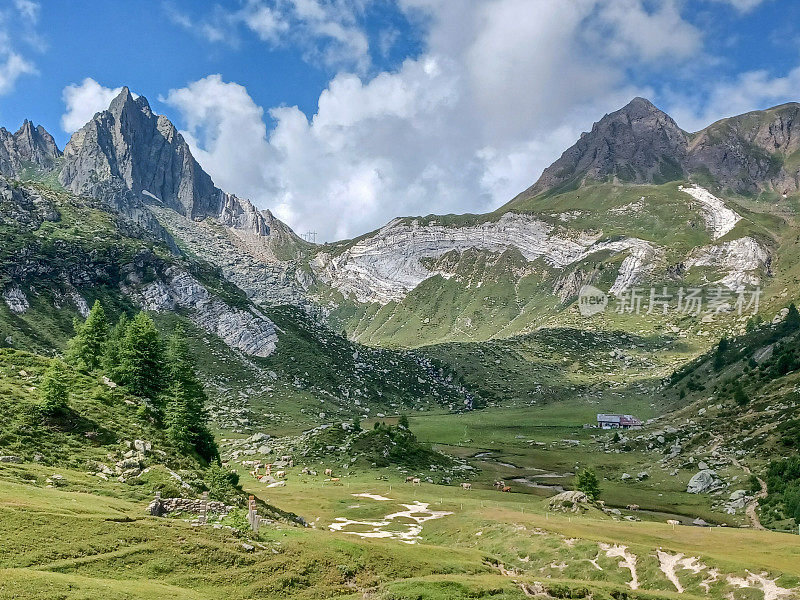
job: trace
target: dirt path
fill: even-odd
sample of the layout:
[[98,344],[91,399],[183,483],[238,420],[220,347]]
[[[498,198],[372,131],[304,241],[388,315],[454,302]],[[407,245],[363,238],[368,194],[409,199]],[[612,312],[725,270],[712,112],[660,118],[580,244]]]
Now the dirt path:
[[[761,523],[757,511],[759,504],[759,500],[764,499],[767,495],[767,486],[764,480],[756,476],[756,478],[760,486],[760,490],[746,507],[746,514],[753,528],[760,530],[765,530],[765,528]],[[748,475],[754,475],[749,467],[740,462],[735,456],[727,455],[727,457],[734,465],[742,470]],[[717,450],[721,444],[721,438],[717,436],[713,447],[711,451]]]
[[[767,486],[764,480],[756,476],[756,478],[760,486],[760,490],[746,508],[746,514],[754,529],[764,530],[765,528],[760,522],[757,512],[759,504],[759,500],[764,499],[767,495]],[[735,458],[731,457],[733,464],[744,471],[748,475],[752,475],[752,471],[745,465],[741,463]]]

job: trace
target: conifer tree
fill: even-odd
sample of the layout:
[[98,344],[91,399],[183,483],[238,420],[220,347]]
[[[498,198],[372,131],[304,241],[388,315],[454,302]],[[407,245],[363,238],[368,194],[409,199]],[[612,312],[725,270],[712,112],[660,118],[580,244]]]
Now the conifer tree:
[[206,396],[204,389],[196,375],[194,362],[189,351],[183,329],[178,325],[169,340],[166,354],[170,386],[167,391],[164,412],[164,420],[169,434],[176,444],[185,448],[193,448],[203,459],[210,460],[218,456],[218,450],[212,436],[207,427]]
[[164,348],[157,329],[152,319],[145,312],[139,312],[130,322],[126,328],[119,349],[119,371],[118,376],[121,384],[127,387],[131,393],[154,400],[158,399],[159,395],[165,388]]
[[40,400],[39,409],[43,415],[50,416],[55,416],[66,411],[68,404],[69,391],[65,379],[64,371],[59,361],[53,360],[44,375],[39,388]]
[[104,310],[100,302],[96,300],[85,321],[81,324],[76,324],[76,335],[69,341],[66,356],[67,361],[81,371],[91,371],[100,367],[103,357],[108,336],[108,324]]
[[575,483],[576,489],[577,489],[585,493],[589,499],[594,501],[599,497],[601,490],[598,478],[594,470],[590,468],[587,468],[577,473]]
[[103,361],[104,367],[110,378],[118,383],[120,379],[119,372],[121,346],[126,333],[129,321],[127,315],[123,311],[116,325],[111,329],[106,346]]

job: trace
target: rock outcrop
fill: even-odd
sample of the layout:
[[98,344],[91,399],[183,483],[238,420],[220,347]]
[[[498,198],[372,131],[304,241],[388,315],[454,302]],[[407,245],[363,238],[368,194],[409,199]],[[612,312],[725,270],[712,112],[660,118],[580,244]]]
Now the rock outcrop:
[[338,254],[319,253],[312,262],[312,267],[319,278],[329,283],[345,295],[352,295],[360,302],[377,302],[382,304],[403,299],[407,293],[426,279],[438,273],[425,266],[423,259],[438,258],[451,251],[461,252],[475,248],[493,252],[503,252],[511,248],[517,249],[527,261],[543,260],[546,264],[559,269],[599,252],[627,253],[611,291],[617,294],[631,286],[651,264],[657,253],[657,248],[648,242],[634,238],[603,240],[596,234],[557,228],[533,216],[515,213],[506,213],[497,220],[456,227],[405,219],[395,219],[373,235],[365,237]]
[[714,470],[706,469],[698,472],[691,478],[687,486],[686,492],[696,494],[703,493],[707,493],[721,486],[721,483]]
[[51,135],[40,125],[35,127],[32,122],[25,120],[20,129],[12,134],[4,128],[0,128],[0,175],[17,178],[21,176],[26,169],[32,168],[39,171],[49,171],[55,168],[62,154]]
[[230,347],[237,349],[248,355],[266,357],[274,352],[278,339],[275,325],[265,316],[252,306],[247,310],[233,308],[212,294],[198,281],[188,273],[177,267],[170,267],[166,272],[164,278],[151,283],[139,290],[131,291],[144,309],[158,312],[186,310],[189,318],[202,329],[219,337]]

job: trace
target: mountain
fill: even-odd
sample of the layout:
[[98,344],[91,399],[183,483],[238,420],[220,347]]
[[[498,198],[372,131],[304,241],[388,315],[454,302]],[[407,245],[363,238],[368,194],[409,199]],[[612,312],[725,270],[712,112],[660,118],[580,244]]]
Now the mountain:
[[797,193],[800,188],[800,103],[792,102],[761,111],[754,111],[719,121],[693,135],[690,140],[687,167],[690,172],[700,175],[705,171],[722,186],[740,193],[755,194],[764,191],[771,191],[780,196]]
[[595,182],[646,183],[658,184],[690,177],[700,177],[734,193],[753,194],[769,191],[782,195],[797,192],[800,181],[800,103],[790,103],[721,120],[694,134],[689,134],[680,129],[673,119],[644,98],[635,98],[628,105],[602,118],[555,162],[545,170],[535,184],[520,194],[515,200],[524,200],[545,193],[557,193]]
[[555,162],[546,168],[536,183],[519,196],[524,198],[569,187],[578,187],[590,181],[616,181],[626,183],[662,183],[683,177],[683,165],[686,161],[688,146],[687,134],[679,128],[675,121],[644,98],[637,97],[624,107],[602,118]]
[[48,171],[53,169],[62,155],[53,138],[41,125],[34,127],[32,122],[26,120],[17,132],[12,134],[4,128],[0,128],[0,174],[17,178],[23,176],[28,168],[40,171]]
[[154,114],[144,96],[135,97],[125,86],[112,101],[108,109],[97,114],[71,137],[64,151],[64,161],[59,177],[60,183],[71,192],[108,200],[124,210],[147,204],[166,207],[191,220],[200,220],[210,217],[246,236],[263,250],[276,255],[288,246],[299,246],[303,243],[288,226],[278,220],[270,212],[257,210],[250,202],[220,190],[195,159],[183,137],[165,116]]
[[[800,135],[797,102],[725,119],[695,133],[684,132],[671,117],[643,98],[636,98],[622,108],[602,118],[540,176],[535,183],[496,211],[481,215],[433,215],[394,219],[383,227],[358,238],[325,245],[309,261],[314,281],[307,288],[317,302],[330,307],[328,319],[357,339],[371,344],[417,346],[446,342],[472,342],[526,334],[544,325],[587,326],[577,311],[577,292],[588,283],[610,293],[612,302],[634,287],[722,286],[730,293],[748,286],[765,288],[765,307],[778,309],[792,266],[797,225],[790,203],[800,190]],[[707,320],[696,330],[668,319],[658,326],[679,329],[682,335],[709,335],[703,328],[716,329]],[[613,328],[626,318],[596,317],[592,326]]]

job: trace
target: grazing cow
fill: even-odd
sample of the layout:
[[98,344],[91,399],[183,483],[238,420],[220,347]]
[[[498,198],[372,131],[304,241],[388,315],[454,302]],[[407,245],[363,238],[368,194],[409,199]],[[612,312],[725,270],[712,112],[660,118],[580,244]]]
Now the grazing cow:
[[407,483],[413,482],[415,478],[412,476],[407,476],[405,480],[406,484]]
[[494,483],[494,487],[499,490],[501,490],[504,486],[505,488],[505,482],[503,481],[497,481]]
[[412,480],[412,484],[415,485],[421,485],[421,479],[419,478],[413,478]]
[[328,468],[329,469],[325,469],[324,474],[329,477],[332,476],[332,469]]
[[505,486],[502,488],[502,492],[511,492],[511,487],[509,486]]
[[309,469],[307,467],[303,467],[302,471],[301,469],[301,474],[307,475],[308,473],[309,475]]
[[682,524],[679,522],[681,521],[671,519],[667,520],[667,524],[673,525],[678,525]]
[[472,488],[472,484],[467,482],[463,482],[465,483],[461,483],[461,487],[465,490],[471,490]]
[[286,472],[282,470],[276,472],[275,475],[276,478],[283,478],[286,476]]
[[635,504],[631,504],[626,506],[627,510],[633,511],[637,511],[640,509],[639,505]]
[[340,482],[340,478],[338,477],[334,478],[330,478],[330,482],[335,483],[336,483]]

